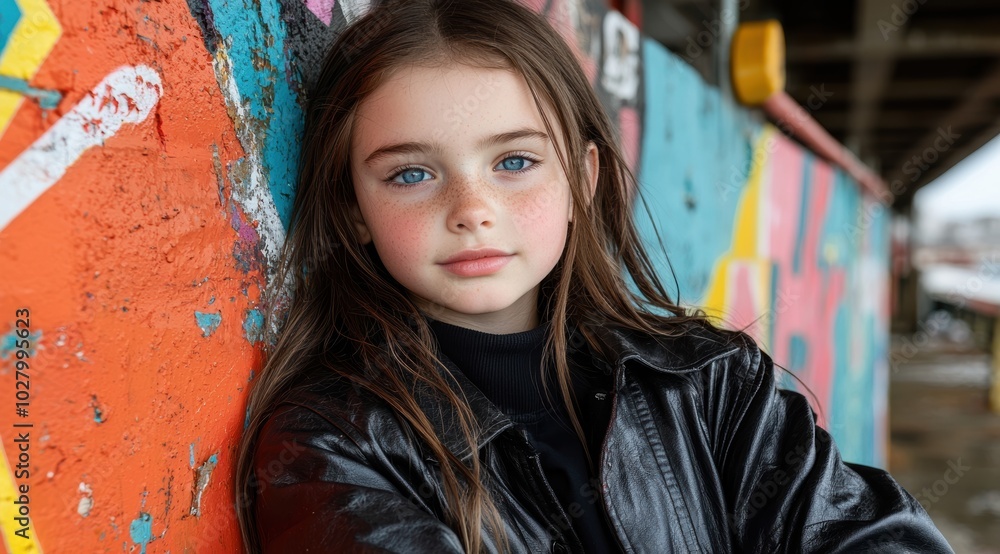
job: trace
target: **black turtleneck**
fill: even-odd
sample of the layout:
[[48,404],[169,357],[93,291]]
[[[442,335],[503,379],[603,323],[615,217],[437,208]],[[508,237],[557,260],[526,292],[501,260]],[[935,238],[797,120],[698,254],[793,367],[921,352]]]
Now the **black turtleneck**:
[[[551,322],[546,321],[534,329],[508,334],[494,334],[458,326],[426,318],[438,340],[441,350],[501,411],[526,430],[532,445],[538,453],[546,477],[564,508],[588,553],[621,552],[617,542],[604,517],[598,478],[590,473],[583,448],[571,425],[553,371],[545,371],[549,378],[549,401],[542,387],[541,371],[542,353]],[[589,368],[572,365],[574,390],[582,408],[578,414],[588,438],[588,445],[596,465],[610,414],[610,377]],[[587,360],[586,356],[575,359]]]

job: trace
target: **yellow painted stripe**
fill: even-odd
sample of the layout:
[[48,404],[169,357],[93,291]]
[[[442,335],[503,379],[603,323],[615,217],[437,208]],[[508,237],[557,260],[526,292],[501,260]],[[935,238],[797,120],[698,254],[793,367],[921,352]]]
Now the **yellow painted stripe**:
[[[737,260],[744,265],[752,266],[757,277],[754,305],[762,313],[766,312],[771,303],[769,282],[772,277],[770,260],[761,258],[765,253],[761,252],[759,241],[768,235],[760,230],[760,210],[765,185],[763,181],[764,169],[769,162],[767,145],[775,128],[765,125],[755,143],[751,170],[738,202],[729,250],[719,257],[715,265],[701,305],[707,314],[717,317],[723,317],[731,301],[728,294],[730,265]],[[765,318],[758,322],[759,330],[769,336],[758,336],[766,345],[770,342],[769,327]]]
[[[62,33],[60,24],[49,8],[45,0],[16,0],[21,16],[12,33],[6,46],[0,54],[0,74],[29,81],[36,73],[55,45]],[[8,126],[24,100],[22,95],[9,91],[0,91],[0,137],[6,132]]]
[[2,136],[25,98],[21,94],[6,90],[0,90],[0,136]]
[[725,277],[728,273],[728,267],[730,259],[728,255],[724,255],[716,261],[702,304],[703,309],[708,313],[717,316],[721,316],[724,312],[726,304],[726,281]]
[[757,257],[759,253],[758,243],[760,194],[763,169],[768,162],[766,146],[771,127],[765,126],[760,135],[755,146],[750,173],[740,199],[735,223],[733,229],[734,234],[732,244],[731,255],[738,258],[748,259]]
[[60,37],[63,30],[44,0],[15,0],[22,14],[0,58],[0,72],[6,76],[28,80],[33,77]]
[[[15,535],[15,531],[20,527],[14,518],[18,516],[18,507],[13,503],[18,494],[13,472],[6,455],[5,449],[0,446],[0,455],[3,463],[0,469],[0,526],[6,549],[9,554],[40,554],[42,550],[36,534],[35,526],[30,522],[28,528],[28,539]],[[38,506],[33,501],[31,505],[33,513],[37,515]],[[32,497],[30,489],[27,496]]]

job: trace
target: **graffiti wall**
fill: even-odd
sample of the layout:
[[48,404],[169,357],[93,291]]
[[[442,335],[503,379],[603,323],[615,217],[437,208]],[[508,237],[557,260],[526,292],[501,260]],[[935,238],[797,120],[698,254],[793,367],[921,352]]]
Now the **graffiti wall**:
[[807,395],[819,413],[818,422],[832,433],[846,460],[884,466],[886,445],[889,306],[889,222],[881,205],[844,172],[819,159],[773,127],[757,123],[751,113],[733,105],[717,90],[704,84],[693,69],[649,39],[643,45],[644,83],[648,100],[643,119],[642,160],[638,179],[652,215],[650,219],[640,205],[637,213],[652,252],[657,250],[656,229],[667,253],[656,258],[662,273],[669,281],[673,268],[682,302],[703,307],[733,328],[746,328],[787,372],[780,371],[782,385]]
[[[322,54],[341,28],[368,9],[366,0],[295,0],[151,2],[139,0],[0,0],[0,392],[0,527],[6,552],[238,552],[240,547],[230,490],[236,442],[245,422],[244,395],[260,365],[261,297],[290,215],[304,93]],[[627,157],[637,173],[653,218],[638,217],[649,240],[659,228],[685,303],[704,304],[734,326],[748,325],[775,358],[810,387],[847,460],[882,464],[887,323],[885,221],[875,216],[854,183],[704,85],[689,67],[644,37],[600,0],[524,0],[559,27],[618,126]]]

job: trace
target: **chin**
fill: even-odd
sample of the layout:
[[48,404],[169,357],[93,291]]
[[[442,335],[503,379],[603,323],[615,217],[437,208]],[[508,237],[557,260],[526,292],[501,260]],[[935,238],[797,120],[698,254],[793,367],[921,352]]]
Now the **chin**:
[[460,305],[452,307],[448,307],[448,309],[454,312],[469,315],[481,315],[499,312],[510,307],[510,304],[491,304],[487,305],[476,303],[478,304],[464,305]]

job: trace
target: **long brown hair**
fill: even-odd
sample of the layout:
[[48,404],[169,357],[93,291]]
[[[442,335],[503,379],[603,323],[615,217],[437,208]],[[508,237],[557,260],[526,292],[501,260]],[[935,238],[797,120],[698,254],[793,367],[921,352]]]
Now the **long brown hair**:
[[[248,399],[248,424],[239,446],[235,482],[237,516],[245,545],[252,553],[260,550],[253,514],[255,485],[252,467],[256,435],[296,378],[309,367],[320,367],[356,384],[390,406],[440,462],[446,500],[441,521],[454,530],[467,552],[480,552],[485,524],[505,551],[503,524],[483,479],[477,455],[466,465],[446,448],[414,398],[407,383],[424,382],[455,406],[468,445],[478,445],[474,415],[436,369],[439,365],[434,335],[403,287],[385,270],[372,243],[361,245],[350,211],[357,203],[352,185],[349,154],[357,106],[398,68],[414,65],[429,66],[458,62],[484,68],[513,69],[526,79],[550,137],[556,136],[541,104],[552,110],[569,152],[556,151],[571,188],[574,213],[562,258],[542,283],[539,319],[551,321],[543,368],[555,368],[563,403],[576,406],[566,361],[568,329],[576,327],[598,352],[602,347],[587,330],[587,326],[612,324],[653,335],[673,336],[690,321],[712,326],[703,311],[684,310],[666,291],[643,247],[632,216],[631,198],[640,192],[621,152],[617,132],[569,47],[542,16],[511,0],[392,0],[377,5],[338,35],[309,93],[298,180],[290,227],[267,298],[267,327],[282,327],[275,344],[265,346],[265,367],[254,383]],[[583,155],[590,140],[598,147],[600,166],[595,195],[588,199]],[[586,439],[575,409],[569,409],[570,421],[586,450]],[[289,303],[279,302],[287,285]]]

